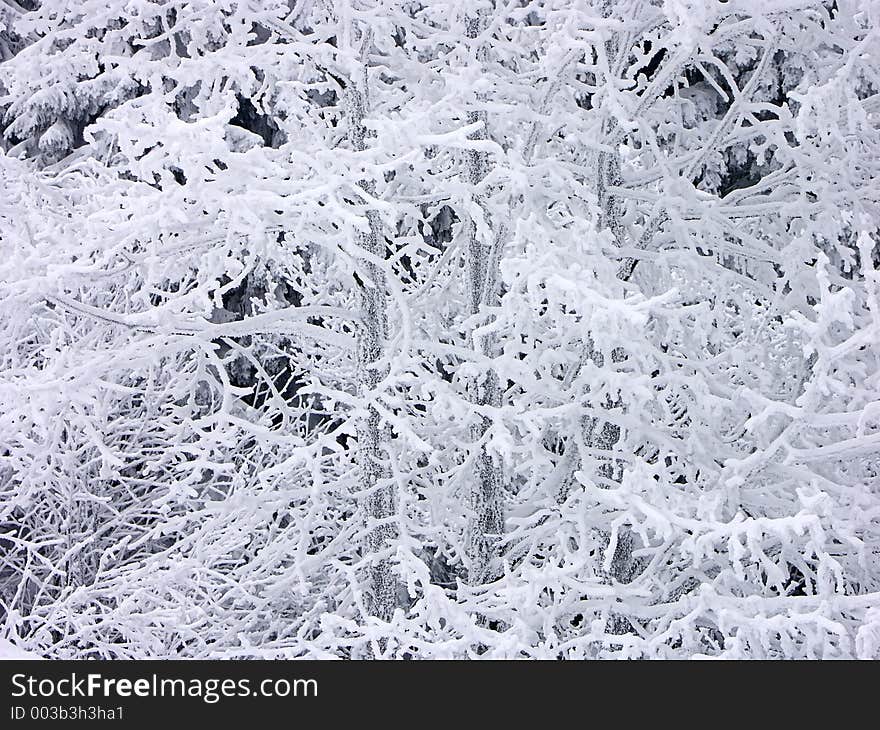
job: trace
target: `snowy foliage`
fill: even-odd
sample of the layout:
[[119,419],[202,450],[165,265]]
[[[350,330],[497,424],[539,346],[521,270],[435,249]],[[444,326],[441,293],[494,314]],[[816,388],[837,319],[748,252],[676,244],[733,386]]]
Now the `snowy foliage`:
[[0,636],[47,657],[348,658],[880,658],[880,5],[874,0],[424,0],[0,0]]

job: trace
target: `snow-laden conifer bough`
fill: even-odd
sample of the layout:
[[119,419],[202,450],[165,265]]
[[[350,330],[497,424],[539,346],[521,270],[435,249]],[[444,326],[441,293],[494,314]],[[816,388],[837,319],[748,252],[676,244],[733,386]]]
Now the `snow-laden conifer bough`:
[[875,0],[429,0],[0,0],[0,637],[0,651],[52,658],[832,658],[880,658],[880,7]]

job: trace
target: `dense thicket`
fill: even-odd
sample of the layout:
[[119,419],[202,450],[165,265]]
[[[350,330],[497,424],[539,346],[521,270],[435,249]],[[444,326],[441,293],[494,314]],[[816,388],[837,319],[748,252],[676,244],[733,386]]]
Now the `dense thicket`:
[[878,657],[880,633],[880,6],[872,0],[510,0],[42,0],[0,0],[0,251],[0,635],[52,657],[751,657]]

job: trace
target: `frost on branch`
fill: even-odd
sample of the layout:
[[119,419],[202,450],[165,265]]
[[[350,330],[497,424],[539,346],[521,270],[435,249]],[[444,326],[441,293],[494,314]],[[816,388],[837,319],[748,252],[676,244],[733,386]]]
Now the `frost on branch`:
[[880,398],[879,20],[872,2],[491,2],[118,0],[21,2],[0,4],[0,616],[7,644],[45,657],[356,658],[877,658],[880,650]]

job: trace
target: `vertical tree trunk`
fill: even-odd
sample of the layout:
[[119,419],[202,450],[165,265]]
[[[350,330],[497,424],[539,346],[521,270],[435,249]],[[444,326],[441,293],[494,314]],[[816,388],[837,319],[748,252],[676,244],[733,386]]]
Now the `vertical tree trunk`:
[[[610,230],[616,246],[624,245],[624,231],[621,221],[622,213],[620,200],[610,188],[621,185],[621,158],[618,149],[608,152],[600,152],[598,156],[597,193],[600,210],[599,228]],[[617,543],[607,575],[608,581],[626,583],[632,580],[634,567],[632,558],[633,540],[631,530],[625,526],[618,531]],[[600,428],[592,427],[593,445],[602,450],[610,450],[620,441],[621,431],[619,426],[606,422]],[[604,44],[606,53],[612,73],[617,68],[621,52],[619,40],[616,34]],[[625,633],[632,628],[624,617],[611,613],[605,632],[617,635]],[[600,474],[609,480],[620,481],[623,469],[612,457],[600,467]],[[607,137],[613,137],[617,127],[616,119],[610,118],[603,127]],[[602,9],[604,18],[611,15],[612,3],[606,2]],[[620,401],[607,403],[609,407],[620,405]],[[622,53],[628,53],[624,47]],[[611,359],[616,359],[614,352]]]
[[[385,621],[390,620],[396,607],[396,585],[389,557],[384,554],[396,535],[392,522],[395,512],[395,496],[388,480],[388,470],[383,464],[383,437],[378,410],[371,403],[358,424],[358,449],[359,487],[364,499],[363,509],[367,530],[365,549],[369,570],[367,607],[370,614]],[[374,261],[363,262],[364,281],[359,285],[359,304],[362,320],[358,333],[357,366],[358,395],[362,399],[370,399],[384,374],[376,365],[382,354],[387,334],[386,287],[384,274]],[[355,152],[366,149],[366,130],[363,123],[367,105],[367,87],[365,75],[361,86],[353,79],[348,89],[348,139]],[[384,258],[382,226],[377,210],[368,210],[369,232],[357,232],[357,244],[365,251],[376,258]],[[375,194],[374,184],[360,180],[359,185],[369,195]]]
[[[596,157],[596,191],[599,210],[598,228],[610,230],[616,246],[624,245],[625,232],[621,223],[622,213],[620,200],[611,188],[621,186],[621,158],[618,149],[606,152],[599,152]],[[617,542],[609,570],[604,574],[607,582],[627,583],[633,579],[634,566],[632,557],[633,541],[631,530],[624,526],[618,532]],[[590,417],[583,422],[583,442],[589,447],[611,451],[621,438],[621,428],[617,425]],[[625,60],[626,48],[621,49],[621,43],[616,33],[605,44],[605,54],[613,77],[619,70],[619,65]],[[611,456],[598,469],[600,476],[613,481],[620,481],[623,467]],[[625,633],[631,629],[628,621],[622,616],[612,613],[609,617],[605,632],[617,635]],[[616,120],[610,116],[602,126],[605,138],[613,138],[617,127]],[[586,347],[586,358],[602,366],[602,355],[594,351],[591,340]],[[602,6],[602,15],[606,18],[610,17],[613,3],[606,1]],[[621,403],[609,400],[607,407],[616,407]],[[623,356],[615,351],[612,355],[613,360]]]
[[[476,584],[491,580],[498,553],[498,540],[503,530],[503,513],[499,470],[484,445],[480,445],[476,458],[474,483],[470,493],[472,511],[468,533],[468,555],[470,562],[469,583]],[[475,222],[470,218],[465,226],[466,244],[466,268],[469,315],[477,314],[488,300],[494,299],[495,293],[486,289],[489,269],[494,263],[490,261],[489,248],[478,236]],[[479,379],[474,397],[475,406],[500,406],[500,386],[496,372],[491,370]],[[488,158],[485,152],[468,150],[466,154],[468,182],[474,187],[483,180],[488,171]],[[469,112],[467,120],[469,124],[481,121],[484,125],[470,136],[474,139],[487,139],[487,115],[484,111]],[[474,443],[480,443],[491,425],[491,419],[484,415],[472,429],[471,437]],[[478,35],[483,23],[478,14],[467,19],[467,37],[474,40]],[[473,343],[481,355],[490,355],[493,348],[493,337],[481,337]]]

